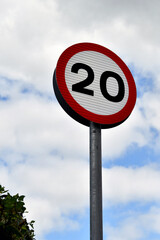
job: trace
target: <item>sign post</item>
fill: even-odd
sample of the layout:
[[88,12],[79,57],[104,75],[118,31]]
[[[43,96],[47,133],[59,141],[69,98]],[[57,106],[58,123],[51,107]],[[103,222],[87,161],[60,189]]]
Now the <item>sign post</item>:
[[105,47],[91,43],[79,43],[67,48],[61,55],[57,63],[53,78],[53,85],[56,97],[63,109],[74,119],[80,123],[90,127],[90,240],[103,240],[102,207],[102,181],[101,146],[101,129],[109,128],[117,126],[125,121],[131,113],[134,107],[136,100],[136,88],[134,80],[130,71],[124,62],[114,53]]
[[102,177],[101,156],[101,126],[98,124],[91,122],[90,125],[90,240],[102,240],[103,238],[102,209]]

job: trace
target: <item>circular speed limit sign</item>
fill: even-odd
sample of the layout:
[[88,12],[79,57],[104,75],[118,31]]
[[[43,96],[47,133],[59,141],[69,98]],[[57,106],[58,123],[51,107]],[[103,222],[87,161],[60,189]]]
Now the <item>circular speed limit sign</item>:
[[102,128],[107,128],[119,125],[121,123],[129,117],[134,107],[136,100],[136,88],[134,80],[130,71],[124,62],[114,53],[105,47],[91,43],[79,43],[67,48],[61,55],[57,63],[53,78],[54,91],[59,102],[65,111],[73,118],[83,124],[89,126],[91,121],[100,124]]

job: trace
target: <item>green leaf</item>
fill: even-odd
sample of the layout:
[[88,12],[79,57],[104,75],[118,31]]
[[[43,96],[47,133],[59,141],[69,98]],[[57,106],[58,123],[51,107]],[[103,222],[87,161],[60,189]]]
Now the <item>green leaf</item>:
[[27,223],[27,221],[23,216],[23,214],[27,212],[25,207],[24,200],[25,195],[19,196],[19,194],[17,194],[12,196],[7,192],[9,191],[5,191],[5,188],[0,185],[0,239],[5,240],[35,240],[34,235],[34,221]]

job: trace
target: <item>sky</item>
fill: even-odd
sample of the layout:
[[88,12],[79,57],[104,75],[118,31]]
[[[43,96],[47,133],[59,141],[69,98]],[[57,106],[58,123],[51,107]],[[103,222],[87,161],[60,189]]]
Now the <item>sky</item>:
[[35,220],[35,232],[37,240],[58,240],[89,239],[90,235],[89,230],[89,128],[77,122],[67,115],[58,103],[53,90],[52,81],[53,73],[60,55],[67,47],[80,42],[91,42],[99,44],[116,53],[128,66],[135,80],[137,91],[137,99],[135,107],[129,118],[122,124],[114,128],[102,130],[102,162],[103,184],[103,230],[104,240],[160,240],[160,113],[159,109],[160,95],[160,33],[159,29],[160,15],[160,2],[156,0],[137,0],[131,1],[119,0],[71,0],[67,1],[61,0],[0,0],[0,183],[13,194],[25,195],[25,202],[27,210],[26,216],[28,221]]

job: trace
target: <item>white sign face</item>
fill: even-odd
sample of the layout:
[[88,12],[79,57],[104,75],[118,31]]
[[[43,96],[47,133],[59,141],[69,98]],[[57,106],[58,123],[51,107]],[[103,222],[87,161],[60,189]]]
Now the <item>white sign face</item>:
[[136,101],[136,87],[131,73],[123,61],[114,53],[105,47],[91,43],[79,43],[68,48],[63,52],[58,61],[53,80],[54,89],[58,100],[61,105],[68,114],[76,120],[83,124],[89,126],[91,121],[96,123],[101,124],[102,128],[107,128],[115,126],[126,120],[132,111]]
[[[84,51],[78,53],[71,57],[66,66],[65,73],[65,78],[68,90],[77,103],[87,110],[96,114],[103,115],[111,115],[116,113],[120,111],[125,106],[128,99],[129,92],[127,80],[123,72],[119,66],[110,58],[103,54],[95,51]],[[100,82],[102,78],[101,79],[102,73],[112,71],[120,76],[122,80],[124,85],[124,89],[121,89],[125,92],[122,100],[115,102],[114,100],[121,90],[118,82],[112,75],[105,79],[105,90],[112,98],[113,96],[113,101],[110,101],[107,96],[103,95],[103,90],[101,90],[101,86]],[[92,77],[91,82],[85,87],[82,89],[87,89],[93,91],[93,95],[81,92],[73,90],[73,86],[76,86],[77,84],[82,83],[88,78],[90,73],[80,65],[78,72],[76,73],[72,71],[73,66],[78,63],[82,63],[89,67],[93,74],[90,76]]]

